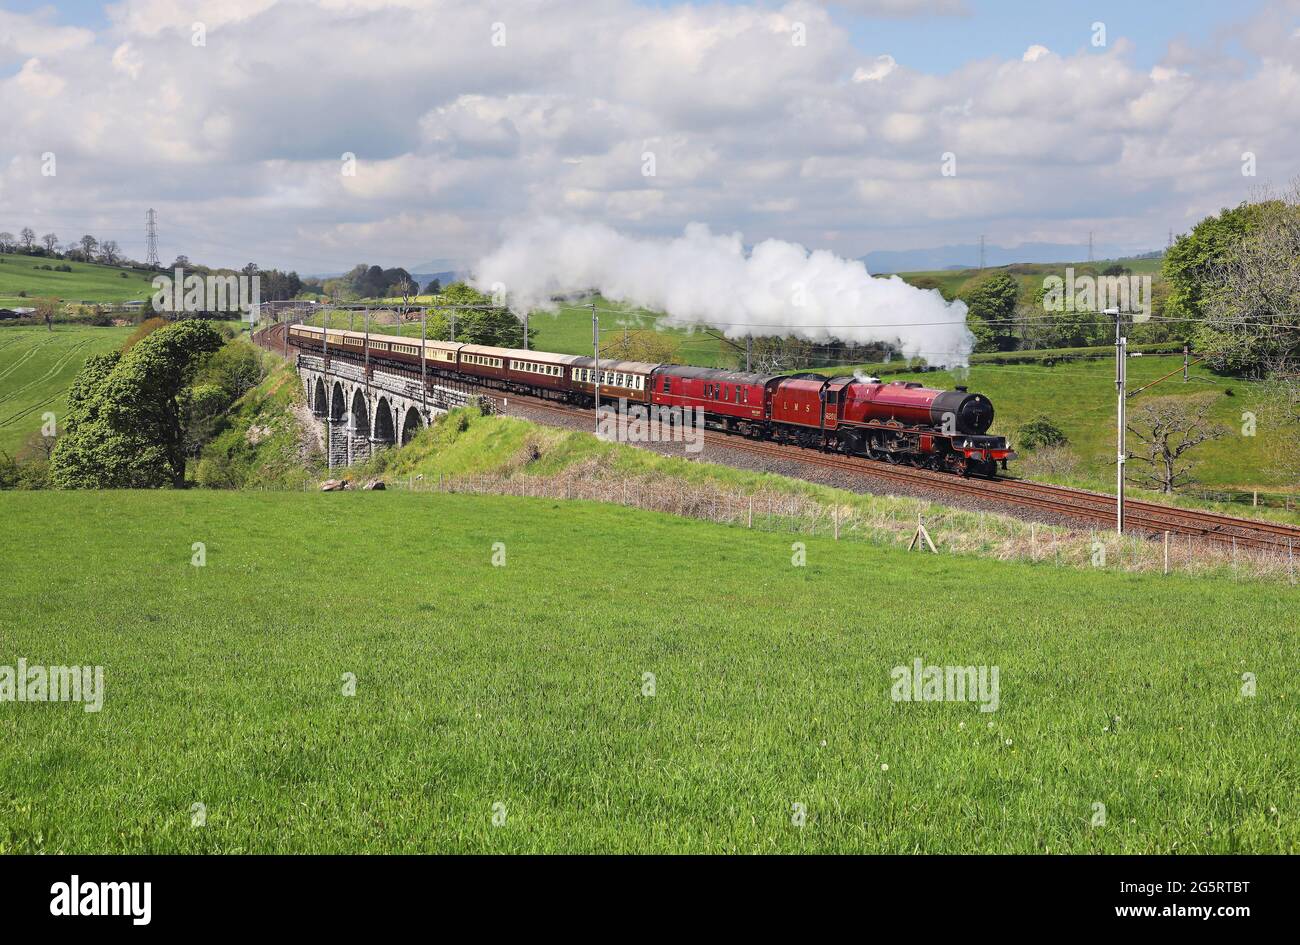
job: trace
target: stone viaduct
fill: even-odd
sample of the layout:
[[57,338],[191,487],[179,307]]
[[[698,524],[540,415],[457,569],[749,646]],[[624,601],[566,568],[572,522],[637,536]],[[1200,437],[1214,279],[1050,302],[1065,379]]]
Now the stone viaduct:
[[326,425],[329,468],[343,467],[368,458],[374,453],[394,445],[401,446],[432,421],[433,416],[467,403],[471,397],[480,396],[472,387],[438,378],[427,378],[423,392],[419,372],[384,366],[366,365],[349,359],[298,353],[296,361],[297,371],[303,384],[308,406]]

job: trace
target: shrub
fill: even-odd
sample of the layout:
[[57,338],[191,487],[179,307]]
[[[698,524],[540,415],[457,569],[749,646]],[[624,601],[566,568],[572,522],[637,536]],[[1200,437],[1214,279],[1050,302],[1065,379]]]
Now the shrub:
[[1055,422],[1045,415],[1040,415],[1022,424],[1017,431],[1016,444],[1017,448],[1025,450],[1033,450],[1045,447],[1061,446],[1068,442],[1068,438]]
[[1073,450],[1063,445],[1043,446],[1030,454],[1019,463],[1017,471],[1024,476],[1033,477],[1049,476],[1064,478],[1073,477],[1078,470],[1079,460]]

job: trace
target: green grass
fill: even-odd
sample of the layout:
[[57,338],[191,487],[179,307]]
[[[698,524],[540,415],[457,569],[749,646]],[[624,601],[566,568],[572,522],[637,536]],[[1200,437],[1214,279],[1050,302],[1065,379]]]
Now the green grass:
[[[53,297],[68,302],[120,302],[152,296],[151,276],[133,270],[50,258],[11,254],[0,254],[0,307],[32,307],[32,300],[41,297]],[[33,267],[66,265],[71,266],[72,272],[55,272]],[[26,299],[19,297],[19,291],[26,291]]]
[[118,348],[132,332],[132,328],[109,328],[56,324],[52,332],[45,328],[0,327],[0,449],[14,454],[28,437],[41,431],[43,413],[52,412],[61,423],[66,406],[66,393],[86,357]]
[[[1293,589],[920,556],[807,538],[807,567],[791,567],[790,538],[583,503],[402,493],[120,493],[0,494],[0,514],[17,540],[0,543],[1,665],[102,664],[107,688],[102,713],[66,704],[0,703],[0,850],[12,852],[531,851],[752,851],[1295,852],[1300,836]],[[889,697],[892,666],[925,663],[1000,667],[1000,709],[986,714],[970,703],[895,703]],[[1242,672],[1257,674],[1257,695],[1240,695]],[[206,567],[190,565],[195,541],[206,542]],[[1090,827],[1095,802],[1106,804],[1107,826]],[[193,804],[206,804],[207,826],[191,827]],[[807,826],[791,826],[793,803],[806,805]],[[490,564],[496,541],[506,543],[507,566]],[[344,673],[356,674],[356,696],[342,695]],[[644,673],[655,674],[656,695],[642,696]],[[508,814],[504,827],[491,825],[496,803]]]

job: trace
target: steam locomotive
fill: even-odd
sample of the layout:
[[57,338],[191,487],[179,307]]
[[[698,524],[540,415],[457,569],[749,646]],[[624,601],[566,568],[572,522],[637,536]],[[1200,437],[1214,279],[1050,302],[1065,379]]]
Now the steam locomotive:
[[594,405],[598,382],[601,402],[700,410],[707,427],[734,434],[960,474],[991,477],[1015,455],[1004,437],[987,434],[995,415],[989,399],[962,386],[940,391],[907,381],[880,382],[879,378],[802,373],[791,375],[756,374],[686,366],[605,359],[439,341],[425,341],[403,337],[294,325],[288,327],[290,343],[304,350],[408,369],[423,365],[427,376],[468,380],[485,387],[587,406]]

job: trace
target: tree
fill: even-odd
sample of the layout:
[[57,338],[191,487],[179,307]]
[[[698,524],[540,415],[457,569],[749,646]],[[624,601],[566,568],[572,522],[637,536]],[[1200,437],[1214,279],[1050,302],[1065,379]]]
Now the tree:
[[1066,444],[1068,440],[1063,430],[1051,419],[1045,415],[1038,415],[1020,426],[1017,432],[1016,444],[1019,449],[1032,450],[1042,447],[1060,446]]
[[221,348],[221,334],[204,320],[187,320],[168,324],[139,341],[129,352],[89,356],[69,391],[65,429],[54,450],[50,473],[53,484],[65,488],[151,488],[184,485],[185,441],[182,421],[186,389],[202,357]]
[[20,238],[25,252],[30,253],[32,249],[36,236],[35,232],[29,227],[24,227],[20,232]]
[[1019,285],[1009,273],[1001,272],[990,276],[967,293],[964,298],[968,307],[968,324],[977,337],[977,343],[981,340],[991,347],[976,350],[1011,350],[1014,346],[1014,337],[1011,328],[1016,309]]
[[1287,375],[1300,370],[1300,331],[1294,327],[1300,307],[1300,180],[1286,194],[1251,206],[1251,225],[1246,231],[1217,247],[1217,255],[1206,264],[1207,272],[1201,288],[1202,322],[1195,331],[1196,348],[1207,353],[1212,366],[1223,371],[1254,376]]
[[56,234],[52,233],[48,233],[41,237],[41,241],[47,254],[53,255],[58,245],[58,238]]
[[16,247],[14,234],[7,232],[0,232],[0,253],[10,253]]
[[48,331],[52,331],[52,324],[54,316],[57,311],[58,300],[53,298],[40,298],[35,301],[36,314],[45,321]]
[[1196,481],[1192,475],[1194,464],[1186,454],[1200,443],[1226,436],[1227,428],[1208,421],[1208,414],[1216,398],[1214,393],[1192,397],[1180,396],[1152,398],[1133,411],[1127,429],[1144,445],[1141,452],[1128,454],[1145,468],[1128,477],[1132,482],[1151,486],[1166,494]]
[[429,295],[438,295],[441,291],[441,280],[435,277],[424,288],[423,293]]
[[[462,305],[467,307],[455,311],[456,324],[455,341],[466,343],[517,348],[524,347],[523,323],[509,309],[492,305],[491,299],[464,283],[459,281],[448,286],[441,295],[446,304]],[[529,348],[536,331],[529,327]]]
[[602,356],[631,361],[640,361],[650,363],[675,363],[679,342],[674,336],[653,330],[625,330],[614,335],[606,344],[602,345]]
[[99,245],[98,240],[91,235],[87,234],[81,237],[79,242],[83,256],[87,261],[93,260],[95,252]]
[[756,373],[771,374],[811,367],[813,359],[813,347],[811,343],[802,339],[791,337],[764,336],[754,338],[751,347],[751,365]]
[[1218,216],[1207,217],[1195,226],[1190,233],[1182,235],[1166,253],[1162,265],[1162,270],[1169,287],[1169,295],[1165,304],[1165,316],[1198,320],[1203,317],[1202,304],[1207,284],[1216,265],[1230,247],[1253,228],[1257,211],[1252,205],[1244,202],[1237,207],[1223,209]]
[[116,265],[120,257],[120,252],[118,244],[112,240],[107,240],[102,243],[100,247],[101,258],[104,263],[111,266]]

